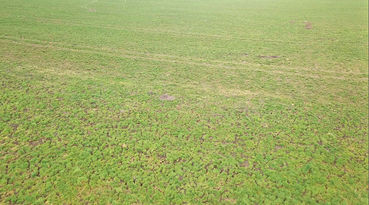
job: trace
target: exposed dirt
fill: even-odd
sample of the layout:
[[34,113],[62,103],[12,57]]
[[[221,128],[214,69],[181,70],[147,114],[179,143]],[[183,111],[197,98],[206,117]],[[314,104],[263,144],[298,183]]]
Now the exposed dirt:
[[31,145],[33,147],[37,146],[41,144],[43,144],[43,140],[41,139],[37,140],[29,141],[29,145]]
[[312,23],[310,22],[305,22],[305,29],[309,29],[308,30],[313,28],[312,25]]
[[157,156],[162,160],[166,160],[167,158],[165,154],[158,154]]
[[171,96],[167,94],[164,94],[160,96],[160,100],[168,101],[172,101],[176,99],[175,98],[174,96]]

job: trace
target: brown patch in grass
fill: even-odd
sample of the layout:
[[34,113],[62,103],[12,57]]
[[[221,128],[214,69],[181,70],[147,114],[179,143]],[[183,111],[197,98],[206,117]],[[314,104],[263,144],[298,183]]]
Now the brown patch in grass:
[[158,154],[157,156],[162,160],[166,160],[167,159],[166,154]]
[[159,99],[162,100],[167,101],[171,101],[175,100],[175,97],[173,96],[171,96],[167,94],[164,94],[160,96]]
[[313,28],[312,25],[312,23],[310,22],[305,22],[305,29],[308,29],[309,30]]
[[92,8],[88,9],[88,11],[93,13],[96,12],[96,9],[90,9]]
[[40,140],[29,141],[29,145],[31,145],[33,147],[37,146],[41,144],[43,144],[43,140],[42,139],[38,139]]

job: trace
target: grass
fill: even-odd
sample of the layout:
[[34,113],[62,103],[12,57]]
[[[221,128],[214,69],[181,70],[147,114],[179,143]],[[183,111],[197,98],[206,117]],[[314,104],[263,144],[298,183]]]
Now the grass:
[[202,203],[215,204],[368,204],[368,38],[367,1],[331,0],[199,0],[62,0],[1,0],[0,13],[0,203],[35,204],[78,204],[83,203],[106,204],[198,204]]

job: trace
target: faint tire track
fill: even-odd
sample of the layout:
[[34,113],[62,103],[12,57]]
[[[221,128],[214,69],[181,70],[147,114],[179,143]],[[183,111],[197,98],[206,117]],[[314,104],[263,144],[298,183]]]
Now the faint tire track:
[[[25,45],[42,48],[49,48],[59,50],[70,51],[82,53],[86,53],[104,55],[115,57],[120,57],[132,59],[138,59],[171,63],[180,63],[189,65],[200,66],[215,68],[229,69],[230,70],[236,69],[238,70],[243,69],[251,71],[255,71],[269,73],[284,75],[297,76],[308,78],[319,79],[323,79],[346,80],[345,76],[332,76],[326,75],[322,76],[317,74],[308,74],[296,73],[297,69],[285,68],[282,66],[270,66],[272,65],[265,66],[260,64],[250,63],[242,63],[222,61],[216,61],[197,58],[188,58],[170,55],[160,54],[145,53],[133,51],[129,51],[120,49],[103,48],[99,48],[87,46],[75,45],[70,45],[61,43],[32,39],[22,39],[14,37],[5,36],[1,36],[0,40]],[[347,74],[351,75],[349,80],[356,81],[363,81],[368,79],[366,78],[352,78],[353,73],[339,73],[343,75]],[[245,68],[245,66],[255,66],[252,68]],[[279,70],[275,67],[283,68],[285,70]],[[355,74],[358,75],[363,75],[361,74]],[[267,67],[266,69],[262,67]]]

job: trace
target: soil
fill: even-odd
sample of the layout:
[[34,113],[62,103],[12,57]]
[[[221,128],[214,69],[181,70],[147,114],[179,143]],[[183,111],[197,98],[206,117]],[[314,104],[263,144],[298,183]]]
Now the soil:
[[168,101],[172,101],[176,99],[175,98],[174,96],[167,95],[169,94],[165,94],[160,96],[160,100]]

